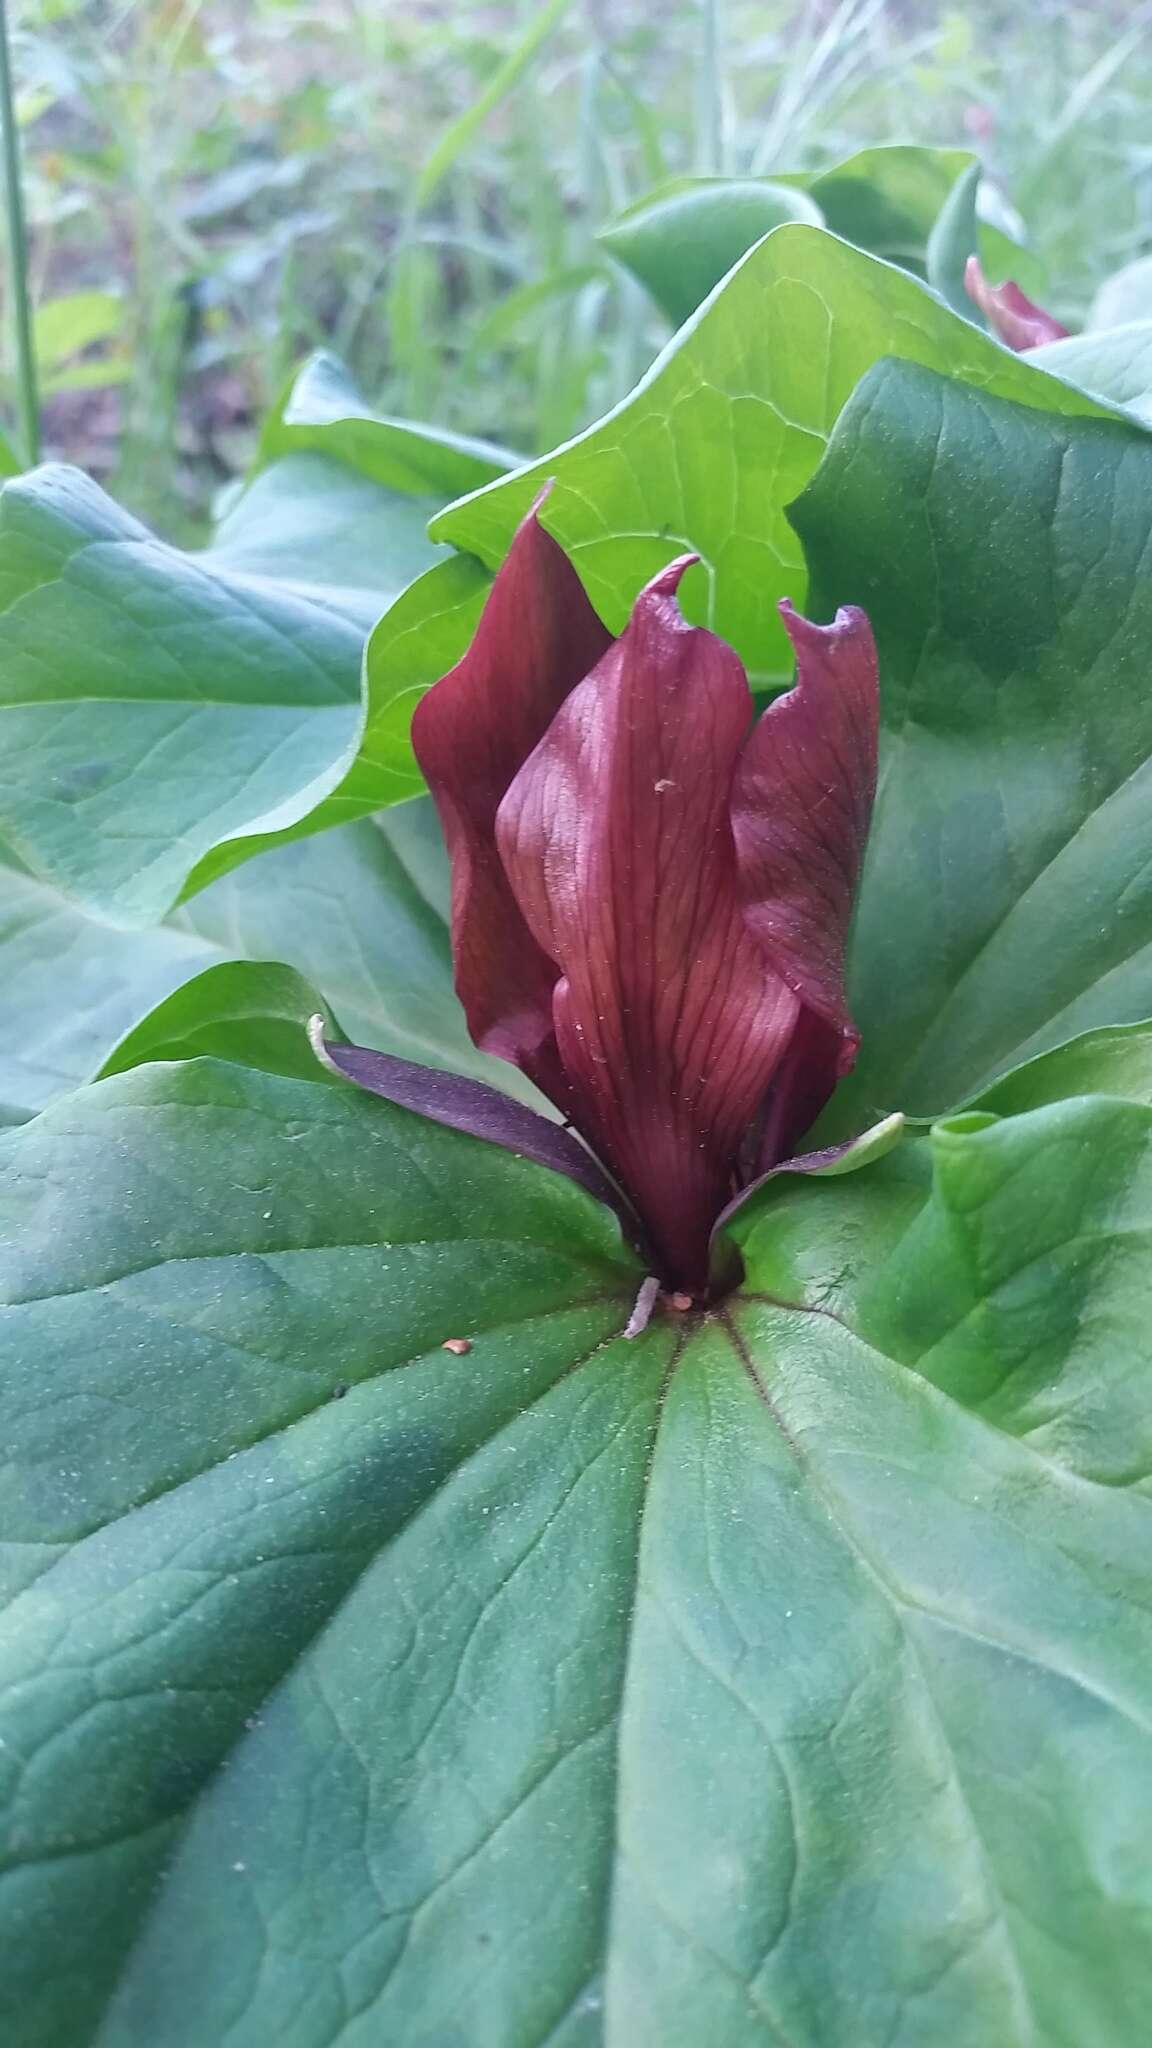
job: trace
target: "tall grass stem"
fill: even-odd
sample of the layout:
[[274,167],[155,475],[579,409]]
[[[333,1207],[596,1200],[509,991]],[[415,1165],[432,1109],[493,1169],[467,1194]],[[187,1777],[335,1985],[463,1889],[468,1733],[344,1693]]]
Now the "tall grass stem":
[[10,298],[15,345],[18,401],[22,453],[30,467],[39,460],[40,427],[36,361],[28,277],[28,247],[23,200],[19,138],[17,130],[6,0],[0,0],[0,124],[3,146],[3,176],[9,262]]

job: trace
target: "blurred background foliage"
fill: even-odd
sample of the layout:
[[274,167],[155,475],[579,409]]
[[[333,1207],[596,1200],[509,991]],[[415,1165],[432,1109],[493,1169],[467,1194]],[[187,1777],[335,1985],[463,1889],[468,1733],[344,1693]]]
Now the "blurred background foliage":
[[[48,452],[84,464],[133,510],[175,539],[196,540],[218,488],[249,459],[258,421],[294,363],[318,344],[340,353],[377,406],[537,452],[575,432],[633,385],[667,332],[646,294],[607,257],[595,231],[657,182],[685,171],[768,173],[817,167],[863,143],[895,140],[971,146],[1024,223],[1052,309],[1073,326],[1103,276],[1152,247],[1149,11],[1118,0],[985,0],[962,9],[914,0],[726,0],[503,0],[24,0],[13,25]],[[14,366],[0,360],[9,415]]]

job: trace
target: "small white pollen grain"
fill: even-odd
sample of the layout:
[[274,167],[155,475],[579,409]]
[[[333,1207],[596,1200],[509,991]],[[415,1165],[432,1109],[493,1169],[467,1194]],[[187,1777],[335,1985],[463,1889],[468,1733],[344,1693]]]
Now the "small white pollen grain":
[[675,781],[667,778],[663,778],[656,781],[653,786],[654,793],[662,793],[676,787]]

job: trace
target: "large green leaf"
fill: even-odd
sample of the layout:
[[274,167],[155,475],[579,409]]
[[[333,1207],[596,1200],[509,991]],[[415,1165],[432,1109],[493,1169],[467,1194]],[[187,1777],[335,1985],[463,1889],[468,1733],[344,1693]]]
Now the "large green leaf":
[[915,279],[815,228],[785,225],[760,243],[673,341],[641,385],[612,414],[562,449],[440,514],[430,530],[495,567],[544,479],[555,478],[545,521],[573,556],[600,613],[614,630],[620,627],[639,586],[678,550],[691,547],[702,553],[712,585],[706,599],[702,579],[685,585],[686,600],[738,649],[756,675],[779,683],[791,670],[776,606],[780,596],[804,597],[803,557],[783,509],[813,474],[832,426],[858,380],[876,358],[895,353],[1030,405],[1069,414],[1100,412],[1095,402],[1013,355],[951,311]]
[[[299,455],[258,481],[225,523],[221,556],[191,557],[158,541],[77,472],[52,467],[9,482],[0,497],[0,737],[7,769],[0,780],[0,831],[37,875],[101,914],[126,924],[153,921],[168,909],[196,867],[222,842],[300,821],[341,763],[357,733],[360,658],[366,627],[389,600],[387,557],[398,543],[405,575],[431,558],[421,532],[428,507],[388,496],[349,469],[319,455]],[[289,547],[295,573],[284,581],[268,561],[287,529],[300,541],[314,534],[312,560]],[[371,549],[381,564],[378,597],[348,586]],[[339,557],[339,529],[355,536],[337,588],[323,585],[324,570]]]
[[1135,1368],[1147,1355],[1146,1240],[1152,1224],[1152,1110],[1108,1099],[952,1124],[839,1182],[782,1181],[745,1232],[748,1284],[720,1316],[660,1319],[634,1344],[620,1338],[638,1275],[608,1214],[559,1178],[347,1090],[200,1060],[103,1082],[4,1140],[7,1618],[0,1639],[5,1828],[0,1921],[14,1936],[0,2003],[20,2048],[376,2047],[560,2048],[822,2048],[904,2039],[920,2048],[1138,2048],[1152,1991],[1152,1609],[1147,1482],[1152,1450]]
[[860,1065],[840,1104],[844,1120],[870,1122],[880,1107],[930,1114],[958,1103],[1010,1066],[1090,1026],[1127,1022],[1152,1012],[1152,700],[1146,681],[1152,597],[1144,559],[1152,510],[1152,443],[1139,429],[1113,421],[1063,418],[1007,403],[906,364],[885,364],[870,373],[844,414],[820,473],[792,513],[810,557],[816,615],[850,599],[870,611],[881,653],[884,762],[852,953],[852,1001],[864,1035]]
[[173,991],[208,969],[229,961],[285,961],[326,997],[353,1038],[407,1058],[470,1073],[530,1097],[514,1070],[475,1051],[454,995],[446,924],[447,876],[442,843],[429,805],[425,802],[396,809],[379,826],[369,821],[267,853],[215,883],[162,926],[143,933],[116,931],[85,917],[62,896],[22,873],[0,866],[0,1121],[18,1122],[94,1074],[121,1039]]
[[[178,896],[284,837],[367,813],[381,799],[361,767],[352,798],[319,813],[357,759],[366,721],[365,760],[371,765],[372,706],[360,702],[361,656],[367,632],[396,597],[440,556],[426,538],[427,517],[452,493],[499,474],[504,459],[494,450],[373,416],[326,358],[298,381],[265,439],[265,463],[228,512],[210,549],[191,555],[163,544],[79,473],[54,466],[10,482],[0,495],[0,740],[11,769],[0,780],[0,831],[30,871],[95,914],[127,926],[159,920]],[[432,593],[432,614],[456,605],[470,566],[444,562],[449,598]]]

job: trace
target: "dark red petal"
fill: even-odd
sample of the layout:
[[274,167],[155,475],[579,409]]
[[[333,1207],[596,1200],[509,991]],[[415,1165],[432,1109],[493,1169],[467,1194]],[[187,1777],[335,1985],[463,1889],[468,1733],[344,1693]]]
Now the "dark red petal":
[[875,790],[878,731],[878,686],[875,648],[869,621],[855,606],[840,610],[831,626],[820,626],[800,617],[786,601],[779,607],[797,655],[797,683],[766,710],[747,739],[734,779],[732,815],[744,916],[768,966],[790,986],[803,1005],[767,1111],[758,1164],[768,1165],[806,1129],[854,1058],[859,1039],[847,1011],[843,979],[844,953]]
[[582,1143],[566,1129],[481,1082],[392,1057],[381,1052],[324,1038],[322,1018],[313,1018],[308,1030],[312,1045],[322,1062],[346,1079],[400,1107],[465,1134],[491,1142],[563,1174],[620,1213],[627,1213],[616,1190]]
[[732,1192],[740,1143],[791,1032],[798,1005],[782,980],[768,973],[741,915],[729,810],[732,776],[753,708],[743,669],[736,655],[712,634],[685,624],[674,595],[689,556],[670,566],[642,593],[621,639],[563,706],[501,805],[496,835],[514,891],[537,941],[562,972],[553,1003],[558,1046],[570,1084],[574,1120],[633,1201],[646,1227],[663,1278],[695,1292],[707,1285],[707,1240],[712,1220]]
[[452,938],[456,985],[473,1039],[480,1047],[521,1067],[555,1100],[562,1085],[552,1034],[551,998],[557,971],[527,930],[496,852],[493,834],[496,811],[511,781],[542,736],[560,705],[612,644],[566,555],[539,523],[535,505],[519,528],[489,596],[472,642],[463,659],[422,698],[412,721],[412,745],[439,811],[452,867]]
[[1024,352],[1048,342],[1067,337],[1069,330],[1028,298],[1013,280],[994,286],[985,278],[978,256],[972,255],[967,260],[964,281],[969,296],[984,314],[997,338],[1015,352]]

